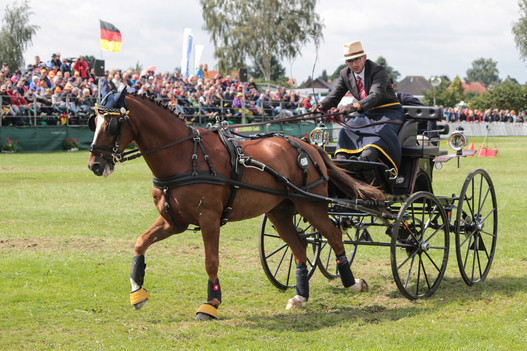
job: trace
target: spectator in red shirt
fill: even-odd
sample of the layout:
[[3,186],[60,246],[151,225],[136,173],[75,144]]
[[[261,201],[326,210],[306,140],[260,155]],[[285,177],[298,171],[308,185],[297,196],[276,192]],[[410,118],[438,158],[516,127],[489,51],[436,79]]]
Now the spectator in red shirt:
[[84,60],[82,56],[79,56],[75,62],[72,67],[73,69],[74,70],[79,73],[80,77],[82,77],[82,79],[87,79],[88,73],[87,75],[88,69],[88,63]]

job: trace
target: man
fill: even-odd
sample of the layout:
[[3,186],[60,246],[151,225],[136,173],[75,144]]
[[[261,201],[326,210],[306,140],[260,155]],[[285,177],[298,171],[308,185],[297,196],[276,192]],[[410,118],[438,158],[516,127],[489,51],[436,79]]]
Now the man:
[[338,109],[339,113],[348,114],[356,111],[360,114],[346,123],[350,128],[345,127],[340,131],[336,153],[336,158],[343,158],[356,157],[361,160],[374,161],[380,160],[393,167],[396,174],[401,158],[401,147],[397,138],[397,134],[404,119],[404,112],[390,83],[389,76],[383,67],[367,59],[361,43],[357,41],[344,45],[344,58],[348,66],[341,70],[335,86],[329,95],[319,103],[313,106],[312,110],[324,112],[331,108],[336,107],[348,91],[354,96],[357,101]]
[[77,60],[75,62],[72,66],[72,69],[83,79],[87,79],[88,73],[88,63],[84,60],[82,56],[78,56]]

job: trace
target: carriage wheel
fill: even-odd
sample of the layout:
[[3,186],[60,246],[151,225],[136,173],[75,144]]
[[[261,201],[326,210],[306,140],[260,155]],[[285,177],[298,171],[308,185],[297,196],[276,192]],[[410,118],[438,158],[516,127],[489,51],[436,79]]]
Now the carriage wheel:
[[[334,225],[339,226],[341,222],[346,221],[347,225],[341,225],[342,233],[342,238],[346,252],[348,255],[348,261],[351,267],[357,251],[357,245],[349,243],[351,241],[357,241],[363,235],[370,237],[367,228],[361,228],[359,224],[353,222],[353,217],[343,217],[336,215],[331,215],[331,220]],[[322,274],[329,279],[334,279],[340,276],[339,275],[336,260],[336,255],[326,239],[322,238],[320,245],[320,257],[317,264]]]
[[399,290],[406,297],[411,300],[431,296],[437,289],[445,273],[448,259],[449,247],[449,223],[447,215],[441,203],[433,194],[426,192],[418,192],[411,195],[402,206],[392,229],[391,248],[391,264],[393,276]]
[[455,239],[457,260],[461,275],[466,284],[471,285],[484,281],[491,267],[496,247],[498,220],[498,214],[495,190],[490,177],[487,172],[481,169],[477,169],[470,173],[464,183],[459,199],[455,224]]
[[[259,253],[261,263],[264,271],[267,277],[275,287],[285,290],[296,286],[296,263],[292,252],[289,247],[289,245],[282,240],[272,224],[265,214],[261,219],[260,230]],[[316,262],[318,259],[320,250],[319,239],[320,235],[312,225],[304,218],[300,214],[295,214],[293,220],[296,228],[300,236],[307,244],[307,258],[308,278],[312,276],[316,268]]]

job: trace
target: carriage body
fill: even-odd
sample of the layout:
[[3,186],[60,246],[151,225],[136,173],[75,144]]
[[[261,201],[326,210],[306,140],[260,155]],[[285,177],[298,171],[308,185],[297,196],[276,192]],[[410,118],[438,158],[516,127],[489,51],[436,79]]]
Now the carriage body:
[[[495,192],[489,175],[480,168],[468,174],[459,195],[441,196],[433,193],[433,176],[434,166],[439,160],[448,159],[446,150],[440,150],[440,138],[430,138],[430,130],[418,131],[418,126],[440,121],[442,117],[442,108],[422,106],[404,106],[406,119],[398,135],[402,148],[402,159],[397,175],[383,163],[354,160],[333,160],[337,165],[345,170],[355,178],[378,187],[386,194],[390,204],[387,209],[392,215],[388,227],[385,220],[380,220],[378,214],[363,208],[355,209],[341,204],[347,198],[330,182],[328,188],[329,196],[336,200],[328,204],[328,213],[334,224],[341,228],[349,262],[353,263],[359,246],[363,245],[389,247],[392,272],[400,292],[409,299],[414,299],[431,296],[439,286],[447,266],[450,238],[454,236],[459,271],[468,286],[484,281],[490,269],[496,246],[498,216]],[[294,287],[292,258],[287,258],[287,248],[279,239],[264,215],[260,229],[260,258],[264,271],[271,282],[280,289]],[[334,254],[323,236],[298,214],[294,219],[297,230],[308,244],[310,255],[310,277],[317,267],[329,279],[339,277]],[[436,132],[443,135],[448,134],[448,126],[438,125]],[[334,153],[335,147],[326,146],[326,151],[330,154]],[[468,155],[458,152],[456,157]]]

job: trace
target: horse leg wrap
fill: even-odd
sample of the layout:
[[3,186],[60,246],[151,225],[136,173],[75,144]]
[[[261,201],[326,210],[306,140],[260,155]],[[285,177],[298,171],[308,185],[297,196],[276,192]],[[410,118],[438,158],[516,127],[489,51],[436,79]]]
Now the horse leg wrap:
[[347,288],[355,284],[355,279],[352,272],[350,268],[350,265],[346,257],[345,253],[342,255],[337,257],[336,261],[341,280],[344,287]]
[[296,295],[299,295],[305,298],[307,302],[309,296],[309,283],[308,272],[307,267],[305,263],[298,263],[297,265],[296,276]]
[[145,268],[146,267],[144,255],[136,255],[133,259],[131,272],[130,277],[137,285],[142,286],[144,282]]
[[219,282],[219,279],[216,279],[215,283],[210,280],[208,280],[208,290],[207,288],[208,294],[207,301],[210,302],[215,299],[217,299],[221,304],[221,290]]
[[139,309],[145,304],[148,299],[149,295],[148,293],[142,286],[144,282],[144,277],[146,264],[145,263],[144,255],[138,255],[133,258],[131,273],[130,278],[132,286],[132,290],[130,294],[130,302],[134,307],[135,309]]

